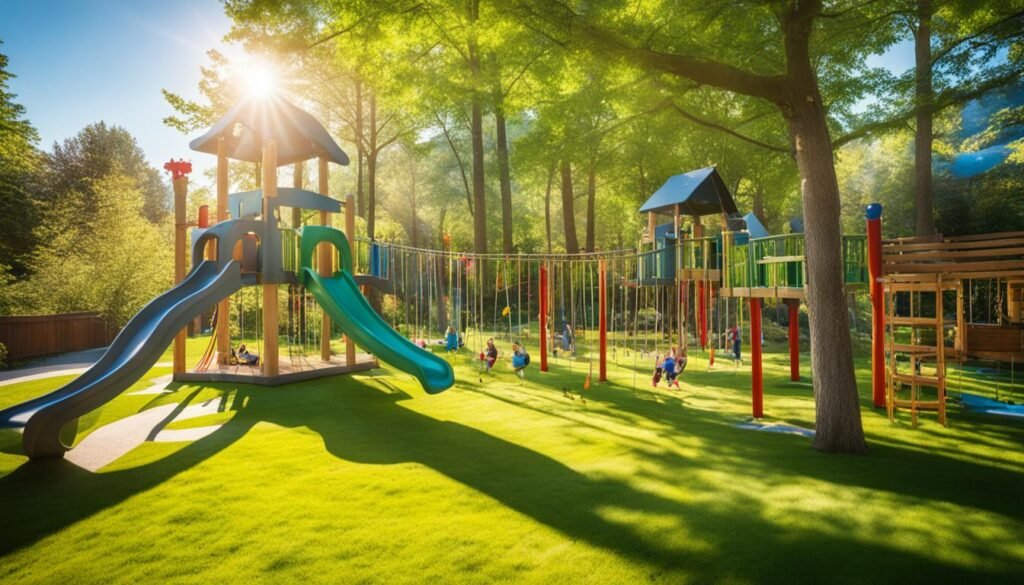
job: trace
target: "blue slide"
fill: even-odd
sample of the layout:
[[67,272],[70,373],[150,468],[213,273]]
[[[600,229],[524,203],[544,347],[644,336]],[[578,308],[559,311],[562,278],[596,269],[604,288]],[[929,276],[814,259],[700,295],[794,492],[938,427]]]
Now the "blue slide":
[[388,325],[368,303],[352,276],[345,270],[339,271],[332,277],[322,277],[309,267],[303,267],[301,273],[302,283],[341,330],[358,344],[386,362],[416,377],[427,393],[436,394],[454,385],[454,374],[450,365],[443,359],[415,345]]
[[69,423],[112,400],[145,374],[157,361],[174,338],[194,317],[242,287],[241,266],[237,261],[230,261],[220,270],[216,261],[204,261],[197,265],[183,282],[154,299],[130,320],[100,359],[82,375],[58,390],[10,408],[0,411],[0,427],[24,428],[23,442],[25,454],[31,457],[61,456],[70,447],[62,443],[59,431]]

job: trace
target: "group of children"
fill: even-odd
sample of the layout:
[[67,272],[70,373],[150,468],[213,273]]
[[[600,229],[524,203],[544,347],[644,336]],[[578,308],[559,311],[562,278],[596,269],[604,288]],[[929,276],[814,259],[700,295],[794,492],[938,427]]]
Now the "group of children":
[[[526,368],[530,363],[530,357],[523,346],[517,343],[512,343],[511,365],[515,373],[521,380],[525,378],[525,372]],[[495,344],[493,338],[489,338],[486,343],[486,347],[481,356],[486,372],[490,373],[498,359],[500,353]]]

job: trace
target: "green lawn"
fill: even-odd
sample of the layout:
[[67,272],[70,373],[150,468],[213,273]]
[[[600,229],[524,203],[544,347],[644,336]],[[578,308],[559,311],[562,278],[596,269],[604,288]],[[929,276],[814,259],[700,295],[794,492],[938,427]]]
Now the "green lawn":
[[[1024,422],[964,413],[952,405],[948,429],[927,412],[915,430],[905,415],[894,425],[869,405],[867,356],[858,358],[864,424],[872,451],[868,457],[828,456],[812,451],[808,438],[736,429],[750,414],[749,365],[736,369],[725,361],[709,372],[702,356],[694,355],[679,392],[649,388],[650,356],[636,362],[620,347],[609,384],[596,384],[572,401],[561,394],[564,385],[580,393],[588,367],[587,359],[553,362],[552,374],[539,374],[536,349],[527,383],[520,385],[505,364],[481,383],[468,350],[456,360],[458,384],[446,393],[427,397],[409,376],[389,369],[274,388],[230,384],[180,385],[171,396],[122,396],[80,422],[81,433],[156,404],[222,397],[226,413],[181,423],[180,427],[227,421],[215,434],[192,444],[147,443],[95,475],[61,461],[26,464],[13,431],[0,433],[0,583],[163,583],[338,582],[383,583],[464,582],[707,583],[1024,582]],[[789,383],[785,348],[775,346],[766,357],[766,413],[770,419],[811,428],[814,417],[810,383]],[[60,385],[56,379],[0,388],[0,401],[8,404]]]

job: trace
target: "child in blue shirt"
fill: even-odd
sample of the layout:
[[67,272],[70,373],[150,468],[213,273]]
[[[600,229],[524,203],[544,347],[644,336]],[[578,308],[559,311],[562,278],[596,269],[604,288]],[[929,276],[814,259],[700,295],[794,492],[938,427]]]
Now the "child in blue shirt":
[[522,347],[515,342],[512,347],[512,365],[516,374],[521,380],[525,378],[525,368],[527,367],[529,360],[528,355]]
[[458,335],[453,326],[449,326],[447,330],[446,337],[446,351],[451,352],[457,352],[459,348],[459,339]]

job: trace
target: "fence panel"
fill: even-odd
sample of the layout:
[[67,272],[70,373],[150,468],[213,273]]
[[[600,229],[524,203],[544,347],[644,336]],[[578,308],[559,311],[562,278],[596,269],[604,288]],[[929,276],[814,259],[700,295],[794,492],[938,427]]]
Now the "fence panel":
[[117,332],[98,313],[85,312],[53,315],[29,316],[0,316],[0,340],[7,348],[10,360],[19,360],[72,351],[76,351],[106,346],[112,341]]

